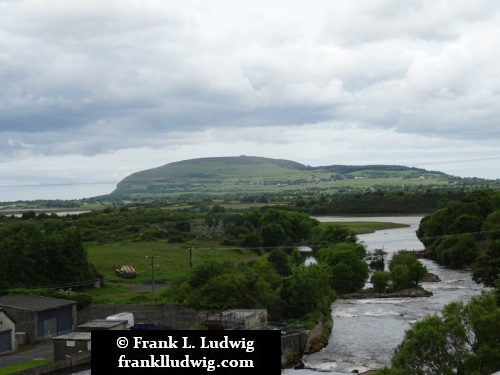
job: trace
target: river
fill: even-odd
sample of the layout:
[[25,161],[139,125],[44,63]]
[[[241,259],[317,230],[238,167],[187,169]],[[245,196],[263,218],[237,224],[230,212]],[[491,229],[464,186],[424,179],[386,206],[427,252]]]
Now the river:
[[[422,262],[430,272],[439,276],[442,281],[435,283],[422,283],[423,287],[433,293],[432,297],[383,299],[337,300],[332,305],[332,311],[334,326],[327,346],[319,352],[308,355],[303,358],[306,369],[283,369],[281,375],[317,375],[320,371],[336,375],[351,374],[355,370],[361,372],[379,368],[390,364],[390,358],[396,346],[400,343],[411,323],[430,314],[439,314],[444,305],[453,301],[467,301],[472,297],[479,294],[483,287],[472,281],[470,272],[446,269],[429,260],[422,259]],[[358,217],[325,216],[317,217],[320,221],[329,222],[356,221],[382,221],[408,224],[409,227],[384,230],[358,236],[359,241],[363,242],[369,251],[382,248],[390,255],[399,250],[422,250],[423,246],[414,233],[418,228],[422,216],[375,216]],[[92,373],[88,370],[73,372],[73,375],[84,375]]]
[[[443,268],[432,261],[424,259],[420,261],[427,267],[428,271],[440,277],[441,281],[434,283],[422,283],[423,287],[433,293],[432,297],[351,300],[337,300],[332,305],[333,329],[327,346],[319,352],[308,355],[303,358],[305,369],[283,369],[282,375],[309,375],[324,372],[332,374],[350,374],[357,369],[360,373],[390,365],[390,358],[396,346],[400,343],[411,323],[431,314],[439,314],[444,305],[453,301],[467,302],[472,297],[481,293],[483,287],[472,281],[470,272]],[[414,233],[418,228],[422,216],[351,217],[329,217],[318,217],[319,221],[328,222],[357,221],[384,221],[408,224],[409,227],[377,231],[370,234],[359,235],[358,239],[364,243],[369,251],[384,249],[389,256],[399,250],[423,250],[423,246]]]

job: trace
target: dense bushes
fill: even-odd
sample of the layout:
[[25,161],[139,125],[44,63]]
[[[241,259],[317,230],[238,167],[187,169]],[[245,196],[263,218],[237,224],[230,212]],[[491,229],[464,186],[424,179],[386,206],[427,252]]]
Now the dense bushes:
[[72,223],[62,222],[19,220],[3,224],[0,228],[0,260],[0,284],[5,288],[17,288],[53,285],[77,284],[88,280],[92,280],[98,277],[97,272],[87,260],[87,256],[79,228],[73,227]]
[[391,359],[391,368],[384,368],[377,371],[376,375],[404,375],[449,374],[492,374],[500,368],[500,349],[499,345],[500,319],[500,308],[496,300],[494,291],[489,291],[471,299],[468,303],[452,302],[444,307],[440,316],[432,315],[424,318],[413,324],[410,329],[406,331],[402,342],[398,345]]
[[317,249],[316,256],[319,263],[327,265],[330,271],[330,284],[333,290],[339,293],[349,293],[357,291],[363,288],[369,272],[368,265],[364,259],[364,254],[360,252],[358,244],[346,243],[340,243],[332,247]]
[[392,292],[417,287],[419,284],[427,274],[427,269],[416,257],[414,253],[406,250],[401,250],[393,254],[388,266],[390,272],[382,271],[377,271],[372,274],[370,281],[373,285],[374,292]]
[[474,268],[475,280],[491,286],[492,281],[500,274],[500,256],[490,242],[500,238],[500,193],[486,190],[476,190],[468,193],[460,200],[450,202],[446,207],[437,210],[423,218],[417,231],[417,236],[426,247],[429,255],[434,258],[441,264],[448,267],[457,269],[470,267]]
[[266,256],[249,263],[237,265],[212,261],[195,266],[185,280],[178,280],[164,292],[169,299],[177,303],[201,309],[209,309],[218,310],[236,308],[266,308],[272,320],[299,318],[314,312],[321,311],[327,314],[331,303],[335,298],[336,294],[328,281],[331,276],[331,270],[326,264],[313,264],[306,266],[297,261],[297,250],[289,251],[282,249],[277,249]]

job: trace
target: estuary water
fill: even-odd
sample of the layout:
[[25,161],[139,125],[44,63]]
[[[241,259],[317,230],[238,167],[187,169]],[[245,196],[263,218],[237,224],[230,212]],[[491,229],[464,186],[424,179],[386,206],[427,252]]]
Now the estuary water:
[[[484,288],[472,281],[470,272],[446,269],[429,260],[424,259],[420,261],[427,267],[428,271],[440,277],[441,281],[433,283],[422,283],[423,287],[433,293],[432,297],[347,300],[337,300],[332,304],[333,328],[328,345],[319,352],[308,355],[303,358],[305,369],[284,369],[281,374],[292,375],[310,375],[322,372],[333,374],[352,374],[356,369],[360,373],[390,365],[390,358],[396,346],[400,343],[411,323],[431,314],[439,314],[444,305],[453,301],[467,302],[472,297],[481,293]],[[415,216],[339,217],[329,216],[327,217],[317,217],[320,221],[327,222],[358,221],[384,221],[408,224],[409,227],[377,231],[370,234],[359,235],[358,239],[364,243],[369,251],[384,249],[388,254],[388,259],[397,250],[423,250],[423,245],[417,238],[415,233],[423,216]]]

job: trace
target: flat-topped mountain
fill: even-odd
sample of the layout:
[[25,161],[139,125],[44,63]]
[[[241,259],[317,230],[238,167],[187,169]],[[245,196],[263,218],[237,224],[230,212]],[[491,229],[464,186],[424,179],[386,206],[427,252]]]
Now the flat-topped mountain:
[[336,165],[313,167],[288,160],[243,155],[239,156],[198,158],[170,163],[159,167],[134,173],[122,180],[110,195],[115,197],[160,196],[200,195],[245,194],[308,191],[313,190],[334,192],[354,189],[383,188],[407,186],[420,186],[424,187],[462,183],[469,180],[482,180],[480,179],[464,179],[439,172],[417,168],[393,165],[370,165],[358,166]]

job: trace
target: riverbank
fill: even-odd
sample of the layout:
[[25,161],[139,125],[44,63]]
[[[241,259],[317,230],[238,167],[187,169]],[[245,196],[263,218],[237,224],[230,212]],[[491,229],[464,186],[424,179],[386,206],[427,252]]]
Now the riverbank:
[[433,293],[424,289],[418,288],[413,288],[395,292],[380,293],[376,292],[365,292],[344,294],[340,295],[338,299],[367,299],[390,298],[414,298],[429,297],[433,295]]
[[[310,354],[321,351],[329,342],[324,338],[324,334],[326,327],[326,318],[322,316],[318,321],[318,323],[308,332],[308,336],[304,353],[305,355]],[[304,368],[304,364],[300,358],[293,366],[294,369],[300,369]],[[374,375],[378,370],[369,370],[358,374],[362,375]]]
[[[339,300],[360,299],[372,299],[395,298],[421,298],[433,296],[433,293],[422,288],[412,288],[406,290],[389,293],[378,293],[371,291],[367,291],[356,293],[343,294],[338,297]],[[308,333],[307,339],[304,352],[305,355],[318,352],[328,345],[328,341],[324,338],[329,336],[330,332],[325,333],[327,320],[325,317],[321,317],[315,326]],[[429,274],[428,279],[427,277],[428,282],[436,282],[441,280],[435,274]],[[303,364],[301,360],[293,367],[302,368]],[[362,374],[368,375],[376,373],[368,371]]]

